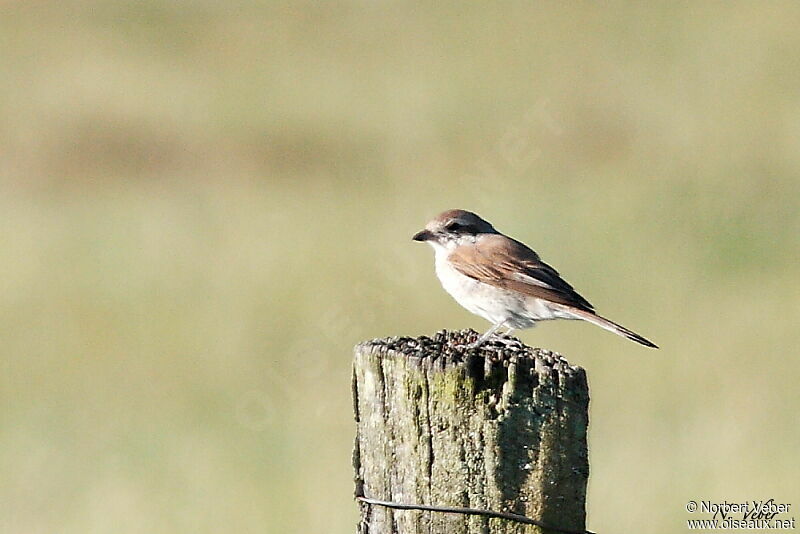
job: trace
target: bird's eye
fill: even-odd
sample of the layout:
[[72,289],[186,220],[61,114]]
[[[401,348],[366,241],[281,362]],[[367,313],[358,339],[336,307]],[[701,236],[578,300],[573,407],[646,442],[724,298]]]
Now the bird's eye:
[[464,227],[463,226],[463,225],[458,222],[454,221],[449,223],[444,227],[449,231],[457,231]]

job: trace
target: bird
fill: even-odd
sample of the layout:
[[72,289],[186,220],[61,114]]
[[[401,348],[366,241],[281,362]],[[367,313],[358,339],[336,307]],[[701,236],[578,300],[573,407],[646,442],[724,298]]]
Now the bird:
[[475,213],[460,209],[451,209],[431,219],[422,230],[413,235],[413,240],[428,243],[435,250],[435,269],[442,286],[458,303],[469,311],[489,321],[493,326],[469,347],[476,349],[504,327],[508,336],[513,330],[533,327],[537,322],[556,319],[583,320],[650,348],[659,348],[654,343],[623,326],[597,314],[593,306],[562,278],[554,268],[542,261],[537,253],[523,243],[505,235]]

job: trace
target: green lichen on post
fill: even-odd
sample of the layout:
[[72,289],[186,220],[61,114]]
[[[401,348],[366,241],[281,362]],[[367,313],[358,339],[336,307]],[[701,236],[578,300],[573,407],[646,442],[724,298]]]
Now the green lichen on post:
[[[435,337],[375,339],[355,347],[353,390],[357,432],[354,455],[357,490],[367,497],[407,504],[465,507],[517,513],[563,529],[583,531],[585,522],[585,495],[588,472],[586,437],[588,421],[588,388],[584,371],[567,363],[560,355],[522,345],[518,340],[492,341],[475,351],[463,348],[477,337],[477,332],[440,332]],[[378,506],[362,505],[359,532],[366,534],[470,533],[492,534],[544,532],[537,527],[502,519],[432,512],[398,511]]]

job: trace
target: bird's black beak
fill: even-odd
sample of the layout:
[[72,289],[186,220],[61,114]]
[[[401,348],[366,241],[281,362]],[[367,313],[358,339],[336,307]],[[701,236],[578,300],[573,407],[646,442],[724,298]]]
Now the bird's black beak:
[[430,240],[433,236],[432,232],[431,232],[427,230],[422,230],[414,235],[412,238],[414,241],[418,241],[423,242]]

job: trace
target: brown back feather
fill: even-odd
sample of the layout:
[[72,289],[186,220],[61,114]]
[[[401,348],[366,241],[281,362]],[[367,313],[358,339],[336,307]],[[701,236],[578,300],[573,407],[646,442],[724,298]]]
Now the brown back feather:
[[[593,313],[593,306],[573,289],[571,285],[561,278],[556,270],[540,260],[539,256],[524,244],[502,235],[482,235],[476,244],[458,247],[447,257],[456,270],[469,277],[493,286],[518,292],[530,296],[573,307]],[[525,281],[526,276],[536,281]]]

